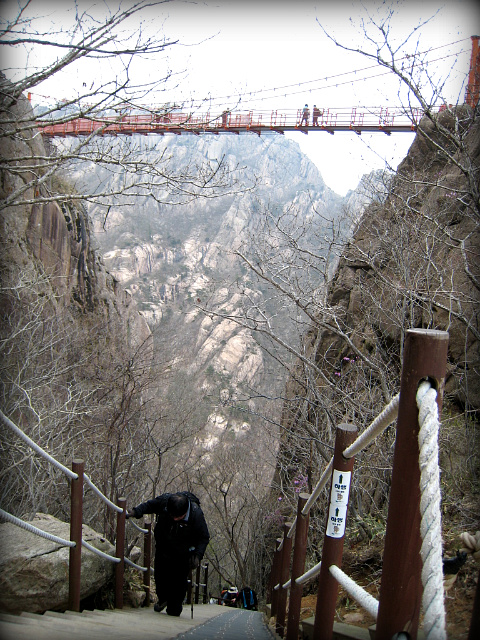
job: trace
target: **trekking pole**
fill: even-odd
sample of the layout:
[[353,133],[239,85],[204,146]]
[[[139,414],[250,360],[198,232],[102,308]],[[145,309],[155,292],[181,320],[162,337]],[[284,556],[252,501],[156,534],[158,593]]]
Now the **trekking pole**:
[[[194,604],[193,593],[190,599],[191,601],[191,618],[193,621]],[[193,587],[193,572],[194,571],[190,570],[190,578],[191,590]]]

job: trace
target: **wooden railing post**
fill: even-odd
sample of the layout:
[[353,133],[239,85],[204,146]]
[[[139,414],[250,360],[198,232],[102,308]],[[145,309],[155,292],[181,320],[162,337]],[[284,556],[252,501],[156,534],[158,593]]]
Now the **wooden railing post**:
[[437,386],[437,402],[440,413],[445,376],[448,346],[448,332],[417,329],[407,331],[404,351],[392,479],[390,494],[376,634],[377,638],[391,638],[398,632],[407,631],[411,640],[416,640],[418,628],[422,594],[421,574],[422,564],[420,553],[421,546],[420,523],[420,474],[419,463],[417,390],[421,379],[428,378]]
[[288,640],[298,640],[302,593],[303,595],[303,586],[296,584],[295,580],[304,573],[309,521],[309,514],[303,516],[302,511],[310,494],[300,493],[298,499],[297,515],[291,577],[291,583],[286,638]]
[[474,600],[472,613],[469,632],[468,639],[466,640],[474,640],[480,638],[480,569],[479,571],[477,581],[476,591]]
[[83,507],[84,460],[79,459],[74,459],[72,463],[72,471],[78,475],[78,479],[71,479],[71,503],[70,526],[70,540],[76,543],[76,547],[70,547],[69,556],[69,591],[68,608],[72,611],[80,611],[81,571],[82,535]]
[[[291,527],[291,523],[284,523],[284,530],[283,545],[281,553],[281,559],[279,575],[279,580],[281,586],[289,580],[292,543],[292,538],[287,535]],[[285,627],[286,607],[288,591],[280,586],[278,591],[277,612],[275,630],[282,638],[284,635]]]
[[208,600],[208,575],[209,565],[207,561],[204,566],[204,583],[203,600],[203,604],[207,604]]
[[144,535],[144,565],[147,569],[143,575],[143,582],[145,593],[144,607],[149,607],[150,603],[151,574],[151,567],[150,569],[151,561],[152,537],[151,530],[152,526],[150,521],[146,521],[144,524],[144,528],[148,531]]
[[276,617],[277,613],[277,608],[279,590],[275,590],[275,585],[279,582],[281,557],[282,550],[279,548],[284,539],[280,538],[277,538],[277,548],[275,552],[272,564],[271,579],[271,617]]
[[337,428],[330,490],[329,509],[326,521],[326,529],[322,554],[322,563],[318,582],[317,601],[313,635],[314,640],[331,640],[333,636],[333,627],[338,590],[338,584],[334,577],[330,574],[329,567],[334,564],[340,568],[342,563],[343,548],[349,495],[354,459],[347,459],[343,457],[343,451],[356,440],[357,428],[349,424],[340,424]]
[[123,609],[123,595],[124,573],[125,539],[126,506],[126,499],[122,497],[118,499],[117,504],[122,510],[122,512],[117,512],[116,543],[116,557],[120,558],[120,562],[115,565],[115,608],[119,609]]

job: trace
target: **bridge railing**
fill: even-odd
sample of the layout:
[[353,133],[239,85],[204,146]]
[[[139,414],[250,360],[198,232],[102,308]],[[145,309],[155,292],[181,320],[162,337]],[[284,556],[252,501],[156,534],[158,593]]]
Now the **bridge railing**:
[[[84,461],[80,459],[73,460],[71,470],[55,459],[30,438],[0,410],[0,420],[32,449],[67,476],[70,482],[71,491],[70,540],[55,536],[38,528],[5,511],[0,508],[0,518],[34,534],[46,539],[57,545],[69,547],[69,588],[68,609],[74,611],[80,611],[81,591],[81,559],[83,547],[107,561],[115,564],[115,607],[121,609],[123,605],[123,590],[125,565],[143,573],[143,588],[146,593],[145,606],[150,604],[150,579],[151,575],[152,525],[150,521],[144,522],[144,527],[140,527],[129,518],[128,522],[138,531],[144,534],[143,544],[144,552],[144,566],[138,565],[125,556],[126,502],[125,497],[119,497],[116,505],[100,491],[84,471]],[[85,484],[112,510],[117,514],[115,542],[115,557],[103,552],[84,540],[82,536],[83,514],[83,497]],[[208,564],[197,568],[196,582],[190,577],[190,585],[196,587],[195,602],[199,603],[199,586],[204,588],[203,600],[206,601],[208,574]],[[200,568],[205,571],[203,584],[200,578]]]
[[[439,469],[438,464],[438,430],[448,346],[448,332],[411,329],[406,335],[400,392],[365,431],[357,438],[357,428],[348,424],[338,425],[334,454],[311,495],[299,494],[296,518],[292,524],[285,524],[274,555],[271,574],[271,615],[275,617],[277,633],[288,640],[297,640],[303,585],[318,576],[317,601],[313,634],[314,640],[331,640],[339,584],[376,619],[376,638],[389,639],[407,630],[410,638],[416,638],[421,607],[423,603],[425,637],[437,640],[446,639],[443,584]],[[343,573],[341,569],[349,496],[355,456],[397,418],[396,437],[379,601]],[[327,484],[330,479],[330,495],[321,562],[304,573],[310,509]],[[290,591],[287,623],[285,622],[288,590]],[[293,535],[295,543],[291,557]]]
[[331,133],[336,130],[351,131],[358,133],[365,131],[415,131],[422,115],[421,109],[412,109],[408,114],[402,108],[365,107],[319,109],[319,115],[314,122],[312,113],[306,122],[302,120],[302,110],[242,111],[226,111],[215,114],[209,111],[205,113],[176,111],[164,113],[156,113],[153,109],[142,113],[133,113],[127,112],[123,114],[75,118],[66,114],[61,120],[38,120],[38,126],[43,135],[64,137],[69,136],[108,135],[122,134],[175,133],[203,132],[208,133],[248,131],[260,132],[290,130],[299,130],[303,132],[324,130]]

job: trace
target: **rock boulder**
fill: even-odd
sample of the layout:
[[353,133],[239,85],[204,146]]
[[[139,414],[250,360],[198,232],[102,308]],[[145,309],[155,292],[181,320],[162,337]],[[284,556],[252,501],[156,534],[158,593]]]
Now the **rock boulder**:
[[[20,528],[10,523],[0,524],[0,610],[12,613],[24,611],[41,612],[48,610],[66,610],[68,603],[69,579],[68,573],[69,557],[69,547],[64,547]],[[113,577],[115,564],[104,559],[82,547],[81,595],[82,599],[95,593]],[[69,524],[61,521],[49,515],[38,514],[30,524],[44,531],[67,540],[69,539]],[[83,539],[96,548],[110,555],[114,555],[115,548],[99,534],[84,524],[83,529]]]

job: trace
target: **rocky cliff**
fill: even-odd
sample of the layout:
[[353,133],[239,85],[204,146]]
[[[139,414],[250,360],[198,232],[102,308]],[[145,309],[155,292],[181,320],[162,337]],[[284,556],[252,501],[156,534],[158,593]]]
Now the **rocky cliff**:
[[[229,192],[214,198],[203,197],[173,205],[161,203],[154,197],[138,198],[134,207],[120,197],[109,210],[94,204],[89,209],[96,243],[101,248],[106,267],[132,295],[151,326],[169,336],[169,355],[197,379],[195,385],[218,407],[209,420],[241,431],[242,419],[234,419],[224,407],[239,398],[251,396],[251,389],[262,385],[273,395],[273,380],[266,372],[265,356],[252,333],[225,317],[221,318],[202,313],[201,308],[213,309],[224,316],[234,313],[242,303],[241,293],[260,300],[264,293],[235,255],[235,251],[257,234],[261,219],[269,213],[275,216],[294,210],[303,222],[314,213],[333,220],[341,214],[343,200],[326,186],[316,168],[300,151],[296,144],[279,136],[193,136],[183,135],[117,141],[124,155],[128,145],[142,149],[142,158],[154,164],[160,158],[169,158],[169,168],[177,175],[186,174],[187,167],[222,161],[235,177]],[[97,184],[99,189],[108,181],[110,185],[123,179],[120,174],[109,177],[92,164],[77,167],[73,176],[79,186]],[[280,391],[281,384],[279,379],[275,390]]]
[[32,115],[28,101],[24,97],[1,113],[2,141],[1,152],[4,165],[0,190],[0,196],[3,201],[0,221],[2,244],[1,258],[2,276],[4,284],[18,275],[19,269],[26,271],[40,268],[49,278],[53,297],[66,307],[75,304],[80,312],[91,311],[107,316],[112,314],[118,317],[123,325],[130,326],[131,339],[140,343],[148,337],[150,331],[144,318],[139,314],[131,297],[105,269],[101,259],[91,246],[90,225],[87,213],[81,201],[73,191],[71,200],[62,199],[59,203],[55,195],[59,190],[64,193],[65,184],[60,186],[56,177],[50,177],[42,166],[42,160],[47,155],[42,138],[35,129],[21,128],[18,123]]
[[[57,176],[54,150],[45,150],[44,142],[35,127],[29,102],[24,98],[11,101],[8,83],[2,83],[0,122],[2,166],[0,184],[1,284],[0,304],[1,368],[0,389],[2,410],[41,446],[45,447],[67,465],[77,451],[84,459],[93,461],[99,475],[105,461],[105,440],[109,449],[115,441],[120,453],[127,435],[123,427],[139,407],[141,399],[137,393],[151,360],[151,332],[145,319],[138,311],[133,298],[105,268],[99,255],[92,247],[88,215],[77,192]],[[13,513],[34,513],[38,501],[33,478],[43,463],[39,460],[29,469],[31,452],[12,435],[2,430],[2,504]],[[43,506],[53,514],[65,512],[65,482],[47,470],[43,482]],[[31,479],[30,491],[25,488],[25,477]],[[89,517],[95,518],[99,511],[96,507]],[[142,353],[142,369],[137,365]],[[134,360],[138,368],[132,373]]]
[[[286,427],[278,469],[280,485],[292,486],[295,475],[301,474],[308,486],[314,484],[333,444],[336,424],[352,420],[362,431],[399,389],[403,344],[406,331],[411,328],[445,329],[450,334],[442,430],[440,436],[444,512],[466,522],[478,517],[478,457],[475,453],[478,434],[478,411],[480,404],[479,347],[480,273],[479,269],[480,235],[479,179],[480,169],[480,127],[475,113],[467,107],[459,107],[422,120],[414,142],[387,190],[387,197],[371,202],[358,222],[352,238],[344,248],[323,306],[319,306],[304,342],[307,359],[299,362],[288,384],[282,424]],[[389,430],[356,462],[356,484],[352,501],[352,517],[371,535],[366,514],[381,514],[388,494],[394,433]],[[461,508],[454,494],[459,490],[463,497]],[[304,442],[310,440],[313,446],[309,449]]]

